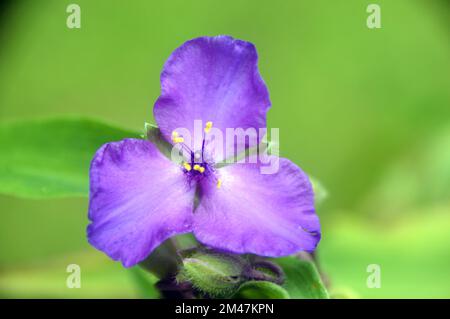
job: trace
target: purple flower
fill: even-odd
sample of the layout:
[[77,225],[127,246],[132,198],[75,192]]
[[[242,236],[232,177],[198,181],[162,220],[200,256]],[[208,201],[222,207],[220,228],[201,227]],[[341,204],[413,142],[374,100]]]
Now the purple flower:
[[[311,184],[306,174],[298,167],[287,159],[279,158],[279,170],[273,174],[260,174],[261,162],[228,165],[220,168],[216,165],[224,156],[211,153],[205,145],[205,137],[195,137],[187,143],[176,129],[183,128],[194,131],[194,120],[201,120],[206,124],[204,136],[212,127],[225,132],[226,128],[266,128],[266,114],[270,106],[269,94],[257,68],[257,53],[253,44],[225,36],[197,38],[187,42],[173,52],[164,67],[161,77],[161,95],[154,105],[154,116],[164,138],[171,143],[181,145],[187,150],[188,158],[183,164],[175,163],[161,153],[153,143],[147,140],[128,139],[103,145],[94,156],[90,170],[90,192],[88,238],[91,244],[115,260],[120,260],[126,268],[143,260],[160,244],[169,237],[191,231],[201,243],[214,248],[236,253],[251,253],[263,256],[275,257],[287,255],[304,250],[313,252],[320,239],[320,224],[314,208],[314,197]],[[196,157],[192,151],[203,153]],[[199,203],[193,203],[197,195]]]

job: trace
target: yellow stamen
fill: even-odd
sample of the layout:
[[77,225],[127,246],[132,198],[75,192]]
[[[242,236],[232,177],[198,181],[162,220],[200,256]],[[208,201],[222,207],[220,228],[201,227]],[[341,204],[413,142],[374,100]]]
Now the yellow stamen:
[[186,162],[185,163],[184,161],[183,166],[187,171],[191,171],[192,168],[190,164]]
[[195,170],[201,172],[199,173],[203,173],[205,170],[205,168],[197,164],[195,164],[193,168]]
[[220,179],[218,179],[217,184],[217,188],[220,189],[222,184],[222,180]]
[[172,141],[175,143],[182,143],[184,142],[184,138],[182,137],[172,137]]
[[179,136],[179,133],[177,131],[173,131],[172,134],[172,141],[175,143],[182,143],[184,142],[184,138]]
[[206,124],[204,130],[205,133],[209,133],[209,132],[211,129],[213,125],[214,124],[210,121],[206,122]]

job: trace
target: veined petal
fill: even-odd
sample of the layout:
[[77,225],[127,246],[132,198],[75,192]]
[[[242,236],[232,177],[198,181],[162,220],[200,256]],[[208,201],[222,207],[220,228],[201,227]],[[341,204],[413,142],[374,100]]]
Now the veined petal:
[[193,231],[199,241],[212,247],[238,253],[251,253],[264,256],[277,257],[291,254],[302,250],[313,251],[320,240],[320,226],[318,217],[315,213],[313,190],[308,178],[298,167],[287,159],[279,158],[279,171],[273,174],[260,174],[261,164],[235,164],[219,169],[220,188],[216,187],[212,180],[205,181],[201,186],[201,192],[200,203],[194,214]]
[[130,267],[146,258],[152,250],[170,236],[191,231],[194,190],[187,185],[185,177],[180,168],[165,157],[158,150],[151,142],[145,140],[131,139],[126,139],[121,141],[105,144],[97,151],[91,164],[90,175],[90,192],[89,215],[91,223],[88,227],[88,239],[93,246],[104,252],[113,259],[122,261],[124,267]]
[[[257,129],[266,127],[266,114],[270,106],[268,91],[259,73],[257,65],[257,53],[253,44],[226,36],[202,37],[190,40],[174,51],[165,64],[161,77],[161,94],[155,104],[154,115],[157,123],[166,138],[170,141],[172,132],[178,128],[186,128],[191,134],[192,139],[189,144],[192,149],[197,150],[201,147],[202,137],[202,128],[196,135],[194,131],[194,120],[201,120],[203,125],[211,121],[214,128],[221,130],[222,134],[226,134],[225,128]],[[222,160],[225,152],[218,152],[216,161]],[[232,143],[233,148],[243,149],[243,145],[236,146]]]

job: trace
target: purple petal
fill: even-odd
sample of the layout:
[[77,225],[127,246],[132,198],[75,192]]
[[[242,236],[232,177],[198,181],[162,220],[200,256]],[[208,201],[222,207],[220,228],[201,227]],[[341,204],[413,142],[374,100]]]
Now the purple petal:
[[[190,40],[174,51],[165,64],[161,77],[161,95],[155,103],[154,114],[157,123],[166,138],[170,141],[172,131],[178,128],[185,128],[194,136],[194,120],[201,120],[203,126],[208,121],[213,121],[213,127],[221,130],[225,136],[225,128],[253,128],[257,129],[266,127],[266,114],[270,106],[268,91],[259,73],[257,65],[257,53],[253,44],[226,36],[203,37]],[[193,139],[190,145],[194,150],[198,150],[201,144],[202,130]]]
[[170,236],[191,231],[194,190],[188,187],[183,173],[180,168],[163,156],[151,142],[145,140],[131,139],[126,139],[119,142],[105,144],[98,150],[91,164],[90,175],[90,191],[89,218],[92,222],[88,227],[88,239],[91,244],[115,260],[121,260],[125,267],[130,267],[146,258],[153,249]]
[[320,226],[318,217],[315,213],[313,190],[308,178],[296,165],[286,159],[279,158],[279,171],[274,174],[260,174],[260,164],[235,164],[219,169],[218,176],[222,181],[220,189],[216,187],[213,180],[209,179],[202,184],[200,203],[194,214],[193,231],[198,240],[207,245],[220,249],[237,253],[251,253],[264,256],[277,257],[291,254],[302,250],[313,251],[320,240]]

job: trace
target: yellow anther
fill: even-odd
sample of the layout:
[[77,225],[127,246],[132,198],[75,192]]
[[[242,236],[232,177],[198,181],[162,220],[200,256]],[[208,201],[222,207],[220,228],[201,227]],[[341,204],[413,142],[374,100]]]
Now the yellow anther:
[[179,133],[177,131],[173,131],[172,134],[172,141],[175,143],[182,143],[184,142],[184,138],[179,136]]
[[185,163],[184,161],[183,166],[187,171],[190,171],[192,168],[190,164],[186,162]]
[[211,129],[213,125],[214,124],[210,121],[206,122],[206,124],[204,130],[205,133],[209,133],[209,132]]
[[172,141],[175,143],[182,143],[184,142],[184,138],[182,137],[172,137]]
[[193,168],[195,171],[200,171],[198,172],[203,173],[205,170],[205,168],[197,164],[195,164]]
[[218,189],[221,188],[222,182],[221,178],[220,180],[219,178],[217,181],[217,187]]

